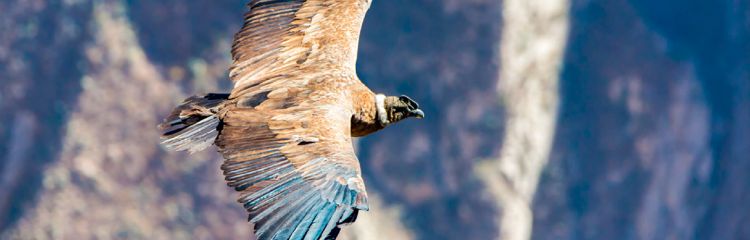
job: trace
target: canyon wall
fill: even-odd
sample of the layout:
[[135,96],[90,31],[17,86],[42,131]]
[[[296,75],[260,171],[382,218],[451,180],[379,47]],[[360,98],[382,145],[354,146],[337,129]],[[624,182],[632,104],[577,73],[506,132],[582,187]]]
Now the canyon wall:
[[[750,53],[750,2],[743,0],[702,1],[588,0],[523,1],[517,0],[424,0],[402,1],[374,0],[362,34],[358,66],[361,79],[376,92],[410,95],[427,112],[427,119],[406,121],[358,141],[357,148],[374,208],[343,233],[344,239],[750,239],[750,213],[743,204],[750,198]],[[160,147],[156,125],[180,100],[195,93],[228,91],[231,85],[226,76],[231,36],[241,26],[244,0],[202,0],[180,1],[113,0],[37,1],[9,0],[0,2],[0,156],[0,239],[246,239],[252,236],[243,209],[235,201],[236,194],[225,186],[219,167],[222,158],[212,149],[193,155],[169,152]]]

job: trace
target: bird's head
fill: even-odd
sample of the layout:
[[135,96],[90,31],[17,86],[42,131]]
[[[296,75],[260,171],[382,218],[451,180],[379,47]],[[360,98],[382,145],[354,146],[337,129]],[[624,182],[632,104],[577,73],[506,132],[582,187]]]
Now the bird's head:
[[412,117],[419,119],[425,118],[424,112],[419,108],[419,104],[410,98],[404,95],[400,96],[388,96],[378,95],[378,101],[382,107],[381,109],[379,105],[379,111],[384,111],[386,114],[379,113],[379,117],[381,117],[381,124],[384,119],[386,124],[393,123]]

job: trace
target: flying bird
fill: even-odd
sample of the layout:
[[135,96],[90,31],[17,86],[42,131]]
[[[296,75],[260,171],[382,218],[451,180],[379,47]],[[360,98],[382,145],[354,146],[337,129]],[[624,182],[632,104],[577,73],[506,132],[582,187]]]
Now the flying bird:
[[172,111],[160,126],[164,146],[171,150],[196,152],[215,144],[225,160],[221,166],[228,186],[239,192],[239,201],[247,211],[258,239],[335,239],[344,225],[354,222],[360,210],[368,210],[368,199],[359,163],[352,144],[352,137],[363,137],[409,117],[424,118],[424,113],[416,102],[406,96],[388,96],[375,93],[362,83],[356,74],[355,67],[360,30],[371,0],[251,0],[242,29],[234,37],[232,52],[233,61],[228,74],[234,85],[230,93],[223,94],[217,93],[190,97]]

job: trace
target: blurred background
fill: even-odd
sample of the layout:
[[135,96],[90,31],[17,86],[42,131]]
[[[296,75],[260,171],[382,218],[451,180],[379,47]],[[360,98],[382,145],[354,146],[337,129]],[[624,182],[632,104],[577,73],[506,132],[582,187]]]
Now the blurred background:
[[[344,231],[343,239],[750,239],[750,13],[749,0],[502,0],[374,0],[362,32],[358,68],[361,79],[376,92],[407,94],[419,102],[429,117],[421,121],[407,121],[359,141],[357,146],[372,204],[371,210]],[[227,78],[231,37],[241,26],[245,0],[1,0],[0,13],[0,239],[249,239],[252,235],[243,208],[234,202],[236,194],[225,186],[219,167],[221,158],[213,149],[193,155],[169,152],[160,147],[156,125],[183,97],[206,92],[228,92],[232,85]]]

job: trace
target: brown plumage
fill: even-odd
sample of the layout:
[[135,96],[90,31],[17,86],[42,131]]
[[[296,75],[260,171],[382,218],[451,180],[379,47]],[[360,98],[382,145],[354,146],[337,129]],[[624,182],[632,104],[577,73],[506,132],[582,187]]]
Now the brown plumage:
[[259,239],[335,239],[342,225],[353,222],[359,210],[368,210],[367,195],[359,164],[352,145],[352,136],[360,137],[382,129],[391,124],[410,117],[422,118],[424,114],[416,103],[407,97],[376,95],[359,80],[355,72],[355,66],[359,31],[371,0],[254,0],[249,3],[250,11],[246,14],[244,27],[236,34],[232,51],[234,62],[230,70],[230,77],[235,85],[230,94],[211,94],[200,97],[192,97],[176,108],[161,126],[165,145],[170,149],[198,151],[215,144],[225,159],[222,168],[229,186],[240,192],[239,202],[246,208]]

